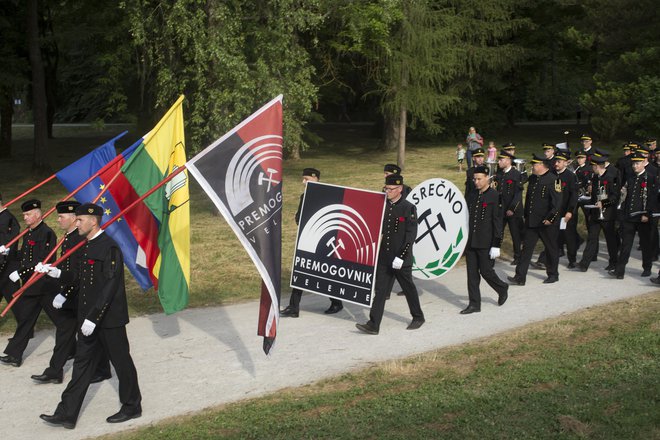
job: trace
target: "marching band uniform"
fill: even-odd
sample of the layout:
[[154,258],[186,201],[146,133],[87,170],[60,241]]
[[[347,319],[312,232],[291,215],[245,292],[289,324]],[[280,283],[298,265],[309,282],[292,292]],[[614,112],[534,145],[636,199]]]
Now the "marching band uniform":
[[[599,234],[602,229],[606,241],[609,258],[607,270],[614,269],[617,260],[618,250],[618,241],[616,229],[617,207],[620,190],[617,170],[609,165],[601,176],[595,173],[591,184],[592,188],[590,204],[594,206],[601,196],[602,211],[597,208],[589,209],[587,222],[588,234],[587,240],[581,261],[578,265],[578,270],[586,272],[598,251]],[[603,164],[607,162],[607,158],[600,156],[592,156],[591,164]],[[603,218],[599,219],[601,212]]]
[[[500,279],[494,269],[494,259],[498,256],[502,241],[503,230],[502,207],[499,193],[489,186],[482,192],[477,190],[476,194],[472,192],[467,202],[469,213],[469,226],[470,230],[465,252],[467,268],[467,278],[469,301],[468,307],[459,313],[468,314],[481,311],[481,295],[479,285],[482,277],[498,294],[498,304],[503,306],[508,296],[508,284]],[[481,173],[488,177],[488,169],[484,167],[475,167],[475,173]]]
[[[397,164],[393,164],[389,163],[384,165],[384,172],[385,176],[392,174],[401,175],[402,169]],[[412,190],[410,186],[404,184],[403,186],[402,197],[406,199]]]
[[[420,304],[417,290],[412,279],[413,245],[417,235],[417,215],[415,206],[401,195],[396,201],[387,200],[383,220],[381,242],[376,269],[375,292],[370,314],[370,320],[365,324],[356,324],[357,329],[370,334],[378,334],[384,310],[386,300],[392,289],[395,278],[403,290],[413,320],[407,328],[411,330],[419,328],[425,321]],[[403,177],[392,173],[385,178],[385,185],[403,185]]]
[[[523,223],[522,184],[522,175],[515,167],[511,166],[508,170],[499,169],[494,178],[495,186],[500,195],[501,199],[503,215],[502,230],[504,230],[508,224],[509,231],[511,235],[513,246],[513,260],[512,264],[515,265],[519,262],[521,252]],[[511,158],[512,164],[516,157],[506,151],[501,151],[499,157]],[[506,213],[511,211],[512,215]]]
[[[564,230],[560,229],[559,233],[560,237],[563,236],[563,241],[566,245],[566,254],[569,262],[568,267],[571,268],[575,267],[577,255],[578,240],[577,223],[577,204],[579,185],[577,176],[570,169],[566,168],[561,172],[557,172],[556,174],[561,183],[562,191],[562,198],[561,207],[559,212],[560,218],[564,217],[569,211],[572,215],[568,221]],[[567,160],[569,157],[568,153],[562,151],[557,153],[555,157]]]
[[[11,273],[18,270],[20,266],[20,260],[18,250],[18,243],[14,243],[6,252],[0,255],[0,288],[5,299],[9,303],[12,299],[14,294],[18,288],[17,284],[8,278]],[[15,216],[7,209],[3,207],[0,211],[0,245],[3,245],[14,239],[20,232],[20,226]],[[17,302],[11,309],[14,316],[18,321],[17,311],[20,306]],[[2,200],[0,194],[0,201]]]
[[[615,269],[609,271],[610,275],[614,276],[618,279],[623,279],[633,244],[635,233],[639,233],[642,250],[643,270],[642,276],[649,276],[651,272],[652,260],[651,225],[652,227],[651,216],[655,210],[657,185],[656,180],[646,168],[639,173],[629,177],[625,184],[627,188],[627,194],[623,206],[622,243]],[[630,158],[634,162],[640,162],[646,159],[642,153],[637,152]],[[644,216],[648,221],[641,221]]]
[[[519,285],[525,285],[528,270],[537,241],[541,239],[545,247],[546,255],[546,270],[548,277],[543,283],[552,283],[558,281],[558,229],[557,225],[561,200],[561,185],[554,174],[549,171],[549,161],[545,158],[534,155],[531,164],[545,163],[546,171],[541,175],[534,174],[529,177],[524,209],[525,233],[520,261],[516,268],[516,273],[514,277],[507,277],[512,284]],[[544,220],[550,224],[543,224]]]
[[[20,304],[17,314],[17,327],[13,336],[4,350],[7,356],[0,357],[1,362],[18,367],[22,364],[22,355],[28,344],[41,310],[45,310],[51,320],[57,327],[61,322],[61,316],[52,306],[52,302],[57,286],[52,280],[42,278],[27,289],[22,295],[16,305]],[[56,244],[56,236],[52,229],[41,220],[37,225],[30,229],[23,238],[20,254],[20,264],[18,270],[9,275],[16,283],[20,279],[24,284],[31,277],[37,263],[43,261]],[[39,200],[32,199],[23,203],[21,208],[24,213],[42,207]],[[65,363],[69,353],[63,350],[56,355],[62,357]]]
[[[466,172],[465,193],[466,198],[471,194],[477,192],[476,188],[473,181],[475,167],[480,166],[482,164],[477,164],[475,160],[475,165],[468,168]],[[480,157],[484,159],[485,155],[484,149],[480,148],[473,151],[472,157],[476,158]]]

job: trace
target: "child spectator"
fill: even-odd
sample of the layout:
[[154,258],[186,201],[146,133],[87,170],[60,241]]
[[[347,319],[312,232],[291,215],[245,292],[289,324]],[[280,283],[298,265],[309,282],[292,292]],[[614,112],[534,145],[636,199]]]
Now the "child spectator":
[[457,144],[456,153],[459,170],[459,172],[463,172],[463,168],[462,167],[464,160],[466,151],[462,143]]

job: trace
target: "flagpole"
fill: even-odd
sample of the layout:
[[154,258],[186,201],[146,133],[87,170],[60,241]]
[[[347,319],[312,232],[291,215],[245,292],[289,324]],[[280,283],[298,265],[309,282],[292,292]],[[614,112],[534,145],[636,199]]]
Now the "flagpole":
[[6,203],[4,205],[5,208],[8,207],[17,201],[34,191],[49,182],[55,178],[56,178],[56,174],[55,173],[38,184],[27,190],[13,199]]
[[[72,197],[86,186],[93,180],[101,174],[101,169],[95,173],[95,174],[91,176],[84,182],[65,197],[60,201],[66,201]],[[6,244],[5,243],[5,248],[8,248],[18,241],[22,237],[30,230],[27,228],[24,230]],[[118,155],[110,161],[102,168],[104,168],[119,161],[124,156]],[[44,219],[50,215],[56,208],[55,205],[42,215],[42,219]]]
[[[184,164],[158,183],[144,194],[130,204],[101,226],[101,229],[106,229],[109,225],[117,220],[128,211],[148,197],[161,187],[164,185],[177,175],[186,169],[185,163]],[[14,293],[13,298],[5,307],[0,314],[0,317],[4,317],[9,310],[26,290],[46,274],[44,273],[33,274],[33,276],[23,286]],[[55,267],[70,256],[87,242],[87,240],[82,240],[52,263],[51,267]]]

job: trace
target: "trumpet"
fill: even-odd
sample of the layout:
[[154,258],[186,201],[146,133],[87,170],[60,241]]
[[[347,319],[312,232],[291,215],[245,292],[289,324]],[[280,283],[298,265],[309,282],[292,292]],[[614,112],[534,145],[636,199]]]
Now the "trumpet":
[[603,206],[603,201],[607,200],[608,198],[608,194],[607,194],[605,185],[600,185],[598,188],[597,197],[597,201],[600,202],[599,207],[599,215],[598,220],[604,220],[604,212],[605,208]]
[[625,202],[627,195],[627,181],[621,188],[620,192],[620,196],[619,203],[617,207],[618,210],[622,209],[623,206]]

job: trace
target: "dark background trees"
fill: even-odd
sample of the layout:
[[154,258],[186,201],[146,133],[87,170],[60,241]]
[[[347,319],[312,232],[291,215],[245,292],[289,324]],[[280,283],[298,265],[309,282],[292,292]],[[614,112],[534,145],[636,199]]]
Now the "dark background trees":
[[286,151],[293,159],[318,138],[307,128],[310,121],[373,122],[384,149],[397,149],[399,161],[403,166],[406,135],[462,134],[469,125],[486,127],[523,121],[575,118],[579,112],[601,138],[656,135],[660,128],[660,76],[658,72],[660,37],[654,0],[356,0],[202,0],[91,2],[80,0],[5,0],[0,6],[0,30],[2,34],[0,77],[0,156],[11,155],[11,121],[35,122],[34,167],[48,169],[48,140],[53,122],[135,122],[142,131],[147,129],[181,93],[185,94],[186,128],[191,152],[205,146],[264,102],[282,92],[285,96]]

